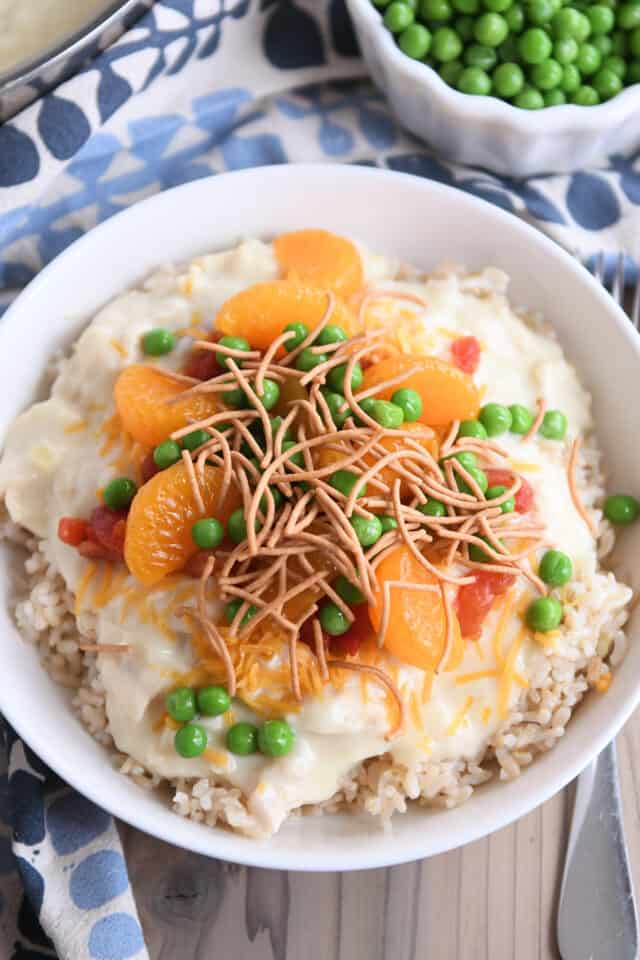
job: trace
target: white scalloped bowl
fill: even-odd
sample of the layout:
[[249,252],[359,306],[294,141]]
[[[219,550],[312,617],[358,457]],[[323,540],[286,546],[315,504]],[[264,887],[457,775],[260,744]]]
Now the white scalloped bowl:
[[[313,224],[355,237],[372,249],[430,269],[443,261],[458,261],[473,269],[492,263],[512,276],[512,301],[541,311],[553,322],[569,356],[593,394],[595,412],[613,487],[627,488],[640,478],[640,448],[628,438],[640,435],[640,404],[634,403],[640,371],[640,339],[625,316],[587,272],[554,243],[513,216],[464,193],[419,178],[366,168],[298,165],[256,169],[200,180],[148,199],[98,226],[59,256],[23,292],[0,324],[0,381],[3,385],[0,438],[15,415],[32,401],[47,360],[56,350],[69,345],[96,310],[113,296],[138,283],[160,263],[185,260],[205,251],[229,247],[248,235],[267,236]],[[606,696],[590,695],[572,718],[566,736],[512,783],[491,782],[478,789],[467,803],[451,811],[429,811],[414,806],[385,833],[372,818],[345,814],[291,819],[274,839],[260,843],[178,817],[159,794],[145,791],[114,770],[107,755],[73,716],[65,695],[40,666],[34,648],[20,637],[10,614],[9,550],[0,550],[0,663],[0,710],[39,756],[77,789],[125,821],[170,843],[221,859],[271,868],[319,871],[381,867],[439,853],[488,834],[532,810],[576,776],[621,728],[640,698],[640,611],[632,619],[629,650]],[[634,559],[640,549],[640,526],[625,533],[618,550],[618,559],[640,579]]]
[[346,0],[364,58],[373,80],[387,98],[399,123],[431,146],[444,158],[460,163],[482,167],[503,175],[521,177],[550,172],[561,173],[603,165],[612,154],[626,154],[640,146],[640,85],[628,87],[612,100],[594,107],[566,105],[534,111],[520,109],[494,97],[465,95],[448,86],[432,68],[403,54],[384,25],[380,13],[369,0]]

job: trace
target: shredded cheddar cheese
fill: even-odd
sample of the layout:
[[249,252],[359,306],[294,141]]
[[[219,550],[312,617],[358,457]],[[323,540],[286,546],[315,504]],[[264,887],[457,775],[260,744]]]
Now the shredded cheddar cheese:
[[116,338],[112,338],[109,342],[110,346],[119,354],[122,359],[126,359],[128,356],[128,350],[120,340]]
[[505,659],[503,671],[500,680],[498,695],[498,711],[501,718],[506,718],[508,714],[510,690],[515,679],[515,665],[518,654],[528,632],[527,627],[522,627],[513,642]]
[[64,431],[65,434],[71,434],[85,430],[88,426],[88,421],[83,419],[81,420],[73,421],[65,426]]
[[474,702],[474,697],[469,695],[455,715],[446,731],[446,736],[450,737],[455,735],[462,725],[466,718],[467,714]]

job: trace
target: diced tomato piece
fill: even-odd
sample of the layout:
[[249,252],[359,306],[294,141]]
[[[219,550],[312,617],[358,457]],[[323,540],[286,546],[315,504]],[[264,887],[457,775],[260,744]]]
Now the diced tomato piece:
[[152,478],[155,474],[159,472],[159,468],[157,466],[153,457],[153,452],[151,452],[143,459],[141,466],[141,474],[143,483],[145,483]]
[[189,558],[183,570],[185,574],[194,578],[199,578],[203,575],[208,559],[216,554],[216,550],[200,550]]
[[457,338],[451,345],[451,351],[454,364],[460,369],[467,373],[472,374],[477,370],[479,364],[481,352],[480,344],[476,337],[470,336]]
[[59,520],[58,529],[58,537],[64,543],[73,546],[79,546],[87,537],[87,529],[88,525],[86,520],[80,518],[68,517],[63,517]]
[[126,514],[122,511],[117,511],[105,506],[99,506],[92,511],[89,519],[87,533],[87,540],[99,545],[112,554],[114,558],[122,558],[124,554],[124,547],[126,528]]
[[342,636],[329,638],[330,654],[337,657],[355,656],[358,652],[361,645],[368,639],[373,636],[373,632],[366,604],[361,604],[353,610],[355,618],[349,629]]
[[[183,370],[184,375],[190,376],[203,381],[207,380],[223,372],[216,358],[216,354],[209,350],[197,349],[193,349],[190,354]],[[222,336],[222,332],[216,331],[207,338],[212,342],[216,342],[220,340]]]
[[78,547],[78,551],[80,555],[87,559],[116,561],[121,558],[111,550],[101,544],[91,540],[84,540]]
[[487,571],[478,571],[473,583],[464,585],[459,589],[456,604],[456,610],[463,638],[474,639],[479,636],[483,623],[495,599],[506,592],[515,581],[515,576]]
[[[534,490],[525,478],[520,477],[522,483],[520,488],[514,498],[516,512],[523,514],[528,512],[532,509],[534,502]],[[514,479],[514,473],[508,470],[502,469],[490,469],[486,471],[488,481],[490,486],[502,485],[508,488],[513,485]]]

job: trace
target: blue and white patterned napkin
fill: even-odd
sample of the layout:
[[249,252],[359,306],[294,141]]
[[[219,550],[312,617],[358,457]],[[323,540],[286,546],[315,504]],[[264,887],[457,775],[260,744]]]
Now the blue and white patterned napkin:
[[[151,12],[83,71],[0,128],[0,312],[39,269],[87,229],[137,200],[173,185],[222,171],[270,163],[316,161],[376,164],[440,181],[473,193],[525,218],[586,259],[603,249],[613,256],[623,249],[635,260],[639,242],[640,167],[638,156],[611,157],[606,169],[521,181],[443,163],[396,126],[384,102],[367,81],[342,0],[159,0]],[[147,956],[116,828],[109,816],[63,784],[8,730],[4,749],[0,746],[0,953],[15,960],[42,960],[57,955],[63,960],[140,960]]]

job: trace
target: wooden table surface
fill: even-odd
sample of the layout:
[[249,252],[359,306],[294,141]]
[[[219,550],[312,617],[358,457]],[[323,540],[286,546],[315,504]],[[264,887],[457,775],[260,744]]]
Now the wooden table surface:
[[[554,938],[555,912],[573,795],[571,786],[525,818],[486,839],[432,859],[393,868],[342,874],[300,874],[238,867],[179,850],[122,825],[123,841],[151,960],[382,960],[546,960],[558,957]],[[640,811],[636,783],[640,783],[640,712],[636,713],[618,740],[619,763],[625,810],[625,823],[636,887],[640,890]],[[617,960],[613,957],[595,957],[591,960]]]

